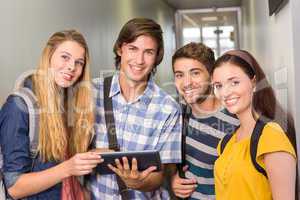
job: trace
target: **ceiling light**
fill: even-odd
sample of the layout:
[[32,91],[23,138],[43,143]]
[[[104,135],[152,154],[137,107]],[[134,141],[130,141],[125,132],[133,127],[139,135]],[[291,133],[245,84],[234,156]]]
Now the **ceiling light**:
[[203,21],[207,21],[205,22],[210,21],[217,21],[218,19],[218,17],[216,16],[208,16],[206,17],[202,17],[201,20]]

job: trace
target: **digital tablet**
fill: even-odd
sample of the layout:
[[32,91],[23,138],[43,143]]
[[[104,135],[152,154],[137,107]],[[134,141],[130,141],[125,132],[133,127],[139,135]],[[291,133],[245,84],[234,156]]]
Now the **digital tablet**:
[[104,160],[105,161],[99,164],[98,164],[96,168],[96,172],[100,174],[113,174],[114,172],[108,168],[107,164],[113,164],[111,165],[116,166],[115,161],[115,159],[119,159],[122,164],[122,157],[127,157],[129,164],[130,168],[131,166],[132,157],[137,159],[138,169],[140,171],[142,171],[146,169],[151,166],[155,166],[157,167],[156,171],[160,171],[161,169],[161,162],[159,152],[155,150],[146,150],[142,151],[139,151],[119,152],[105,152],[100,154],[101,156]]

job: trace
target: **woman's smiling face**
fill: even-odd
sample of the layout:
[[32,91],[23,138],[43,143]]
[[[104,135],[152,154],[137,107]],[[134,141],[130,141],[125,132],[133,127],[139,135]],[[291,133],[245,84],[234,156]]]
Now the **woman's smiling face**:
[[252,81],[249,77],[239,66],[227,62],[222,64],[214,70],[212,77],[212,81],[214,86],[214,90],[216,97],[220,99],[222,103],[228,110],[230,112],[237,115],[241,114],[244,112],[251,112],[252,106],[253,90],[255,86],[255,77]]
[[81,75],[85,65],[85,52],[84,48],[74,41],[66,41],[62,43],[61,43],[54,52],[51,58],[50,62],[50,66],[52,69],[54,73],[54,79],[57,85],[61,87],[66,88],[71,86],[78,80]]

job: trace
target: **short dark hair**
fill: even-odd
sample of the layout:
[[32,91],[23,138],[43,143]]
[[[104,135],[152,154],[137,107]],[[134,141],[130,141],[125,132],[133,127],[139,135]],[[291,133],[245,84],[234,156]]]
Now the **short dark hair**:
[[130,20],[122,27],[122,28],[116,41],[114,45],[113,51],[115,55],[115,63],[116,69],[119,69],[119,66],[121,59],[117,52],[121,47],[123,43],[130,43],[135,41],[139,36],[143,35],[150,36],[157,41],[158,48],[156,60],[152,72],[154,72],[154,74],[156,70],[156,66],[160,64],[163,58],[164,53],[164,49],[162,33],[163,33],[160,25],[153,20],[152,19],[144,18],[135,18]]
[[213,50],[202,43],[199,43],[191,42],[180,48],[175,52],[172,58],[172,62],[173,70],[174,72],[174,64],[177,59],[182,58],[190,58],[198,61],[206,67],[206,68],[210,75],[215,61],[215,58]]

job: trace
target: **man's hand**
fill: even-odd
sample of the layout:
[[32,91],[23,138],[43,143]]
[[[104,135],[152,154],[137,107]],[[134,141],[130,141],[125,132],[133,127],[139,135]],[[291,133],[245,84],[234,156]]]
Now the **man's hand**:
[[131,170],[129,164],[127,157],[123,157],[122,160],[123,166],[118,158],[115,161],[116,167],[115,167],[110,164],[108,164],[108,167],[119,176],[124,182],[128,188],[136,189],[140,189],[141,185],[142,187],[143,182],[152,172],[156,170],[156,166],[152,166],[143,171],[138,171],[138,164],[136,158],[133,158],[131,164],[132,162]]
[[[197,182],[196,179],[192,178],[193,179],[181,178],[180,179],[178,172],[172,177],[171,182],[171,186],[173,191],[176,196],[182,198],[186,198],[190,196],[195,190],[197,186]],[[187,171],[188,167],[187,165],[183,167],[183,170],[184,172]]]

